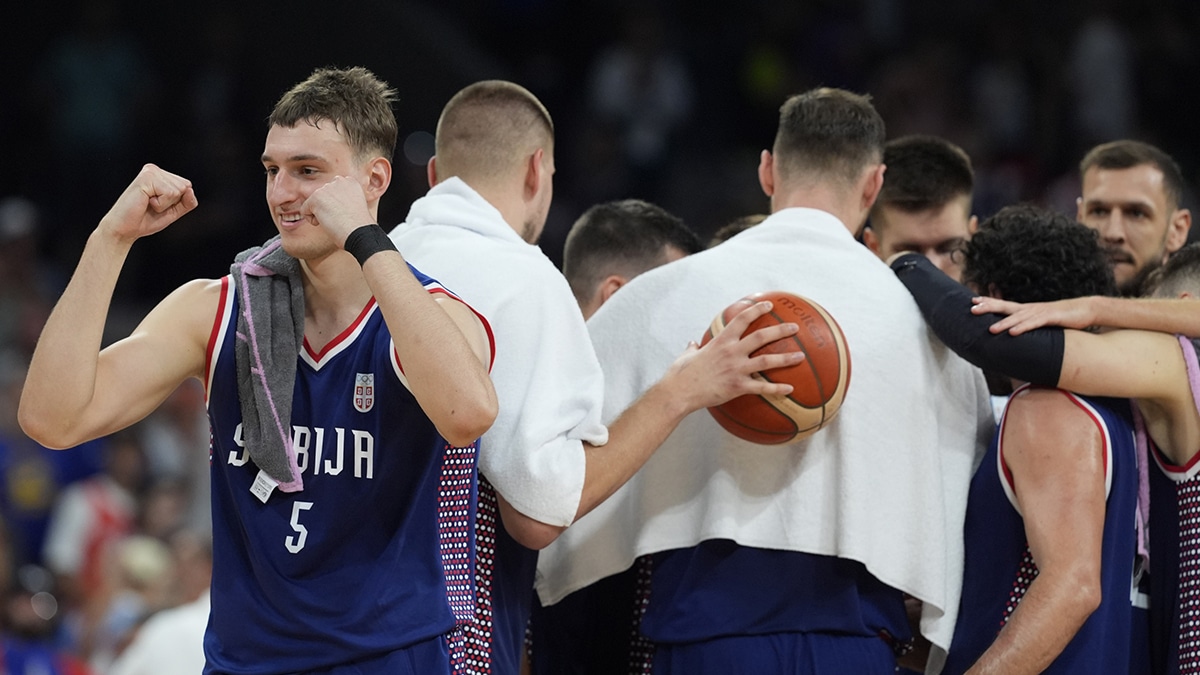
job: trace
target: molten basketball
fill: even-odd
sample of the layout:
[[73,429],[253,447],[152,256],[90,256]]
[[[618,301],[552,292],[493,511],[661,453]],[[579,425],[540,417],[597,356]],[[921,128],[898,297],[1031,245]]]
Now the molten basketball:
[[722,427],[739,438],[759,444],[779,444],[807,437],[828,424],[839,410],[848,388],[851,367],[849,349],[839,325],[825,309],[809,299],[781,291],[755,293],[733,303],[714,319],[702,341],[703,345],[719,334],[733,317],[748,306],[769,299],[773,306],[770,312],[751,323],[747,332],[782,323],[792,322],[800,325],[799,333],[761,347],[754,355],[802,351],[807,357],[797,365],[758,372],[755,377],[774,382],[786,382],[793,386],[793,392],[786,396],[745,395],[708,410]]

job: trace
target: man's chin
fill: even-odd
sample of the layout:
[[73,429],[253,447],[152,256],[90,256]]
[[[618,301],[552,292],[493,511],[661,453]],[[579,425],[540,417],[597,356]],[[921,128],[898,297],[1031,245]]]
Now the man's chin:
[[1126,297],[1140,297],[1148,294],[1156,282],[1156,272],[1162,265],[1154,263],[1148,263],[1138,270],[1134,269],[1132,264],[1123,263],[1113,267],[1114,277],[1119,295]]

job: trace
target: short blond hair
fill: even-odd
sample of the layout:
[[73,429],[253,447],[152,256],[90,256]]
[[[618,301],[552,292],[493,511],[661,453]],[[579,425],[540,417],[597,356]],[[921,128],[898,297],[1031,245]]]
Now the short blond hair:
[[458,92],[444,107],[436,131],[435,149],[439,181],[455,175],[466,180],[483,180],[512,171],[530,154],[540,147],[552,152],[554,136],[553,123],[544,105],[528,90],[514,83],[500,80],[488,80],[472,84]]

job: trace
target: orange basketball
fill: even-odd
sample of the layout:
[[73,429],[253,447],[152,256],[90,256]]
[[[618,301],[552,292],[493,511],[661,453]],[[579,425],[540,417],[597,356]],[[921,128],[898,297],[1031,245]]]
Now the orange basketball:
[[848,388],[851,367],[849,350],[843,333],[834,318],[821,306],[809,299],[782,291],[755,293],[733,303],[714,319],[701,344],[705,344],[718,334],[737,313],[756,302],[768,300],[774,305],[771,311],[750,324],[747,332],[782,323],[793,322],[800,326],[798,334],[763,346],[754,355],[798,351],[805,353],[806,359],[797,365],[759,372],[754,376],[773,382],[785,382],[793,385],[793,392],[786,396],[745,395],[708,410],[722,427],[739,438],[759,444],[779,444],[807,437],[828,424],[839,410]]

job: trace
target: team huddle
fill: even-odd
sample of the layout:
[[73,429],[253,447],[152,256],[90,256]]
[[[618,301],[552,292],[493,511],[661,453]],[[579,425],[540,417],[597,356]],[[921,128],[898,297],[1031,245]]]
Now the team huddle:
[[[465,87],[441,111],[427,175],[430,188],[399,225],[377,223],[398,134],[391,89],[364,68],[319,69],[280,98],[270,116],[262,160],[275,237],[235,257],[225,277],[190,281],[163,299],[127,337],[101,349],[107,309],[130,246],[201,206],[202,186],[148,163],[95,228],[34,352],[18,415],[27,434],[47,447],[68,448],[136,424],[190,377],[204,384],[210,424],[214,554],[210,618],[204,640],[205,674],[518,673],[1200,673],[1200,489],[1200,391],[1200,304],[1200,248],[1184,246],[1191,223],[1176,162],[1152,145],[1120,140],[1094,148],[1082,161],[1078,221],[1032,205],[1010,205],[980,223],[972,216],[972,167],[963,150],[938,137],[892,138],[868,97],[838,89],[816,88],[783,101],[775,138],[756,169],[770,212],[730,224],[708,247],[666,210],[636,199],[597,205],[580,216],[567,239],[562,272],[537,247],[553,195],[555,126],[543,103],[520,85],[491,79]],[[853,376],[835,419],[808,437],[777,445],[754,444],[726,432],[706,411],[743,395],[787,396],[792,388],[755,375],[804,362],[801,353],[761,349],[801,330],[794,322],[746,332],[771,303],[746,304],[713,339],[697,344],[714,317],[738,298],[773,289],[811,298],[837,319],[852,358]]]

